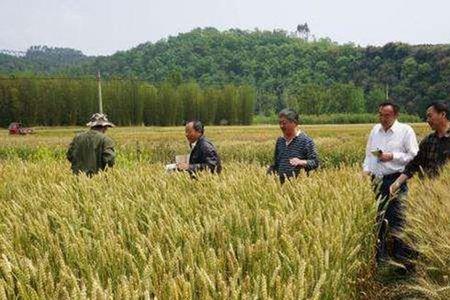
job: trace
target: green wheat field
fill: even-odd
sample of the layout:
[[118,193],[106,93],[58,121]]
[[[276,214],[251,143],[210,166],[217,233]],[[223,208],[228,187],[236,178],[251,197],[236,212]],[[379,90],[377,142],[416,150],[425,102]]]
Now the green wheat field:
[[[110,129],[108,133],[116,142],[117,159],[115,167],[92,178],[72,175],[64,152],[75,134],[85,128],[36,128],[36,135],[10,136],[6,130],[0,130],[0,299],[388,299],[450,299],[450,167],[445,170],[440,178],[434,181],[413,179],[410,184],[405,238],[412,242],[420,253],[416,276],[403,281],[381,283],[376,277],[374,262],[376,204],[369,180],[360,174],[367,136],[372,125],[320,125],[302,126],[303,130],[315,140],[321,158],[321,169],[308,176],[304,175],[282,186],[275,177],[266,175],[266,166],[272,162],[275,139],[281,133],[277,126],[206,127],[205,135],[214,142],[222,159],[224,168],[221,175],[201,174],[197,181],[182,173],[165,174],[164,165],[173,162],[175,155],[189,152],[183,127],[127,127]],[[413,124],[419,140],[430,130],[426,124]]]

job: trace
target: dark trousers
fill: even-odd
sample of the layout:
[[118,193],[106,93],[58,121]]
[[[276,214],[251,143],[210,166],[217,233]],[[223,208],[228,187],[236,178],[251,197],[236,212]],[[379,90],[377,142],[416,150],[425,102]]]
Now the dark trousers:
[[390,197],[389,188],[402,173],[395,173],[389,175],[383,176],[381,180],[376,178],[372,178],[377,199],[379,199],[379,203],[377,217],[377,224],[379,225],[376,257],[378,263],[386,260],[390,258],[400,262],[406,262],[410,259],[414,258],[416,254],[414,250],[400,238],[396,235],[402,231],[405,224],[405,200],[408,190],[406,183],[402,184],[397,195],[391,199]]

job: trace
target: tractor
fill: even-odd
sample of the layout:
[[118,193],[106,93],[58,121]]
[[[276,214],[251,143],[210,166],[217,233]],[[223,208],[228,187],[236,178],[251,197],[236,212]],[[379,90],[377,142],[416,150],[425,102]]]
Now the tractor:
[[8,130],[9,130],[9,134],[14,135],[23,135],[30,134],[34,133],[34,130],[31,128],[22,127],[22,124],[18,122],[13,122],[9,125]]

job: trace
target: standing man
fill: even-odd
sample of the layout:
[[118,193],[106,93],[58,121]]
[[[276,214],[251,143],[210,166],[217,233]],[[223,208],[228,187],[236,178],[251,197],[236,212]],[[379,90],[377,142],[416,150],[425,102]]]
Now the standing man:
[[110,127],[114,127],[114,124],[108,121],[106,115],[98,113],[95,113],[86,125],[90,127],[89,131],[77,135],[71,143],[67,152],[67,158],[71,163],[71,168],[74,174],[78,174],[81,172],[91,176],[108,167],[113,167],[115,160],[114,141],[105,135],[106,130]]
[[190,144],[191,150],[192,148],[189,158],[189,163],[177,163],[177,169],[187,171],[193,176],[197,171],[208,170],[213,173],[220,173],[222,168],[221,166],[221,162],[215,147],[204,135],[204,125],[199,121],[189,121],[185,127],[185,135]]
[[427,121],[429,125],[434,131],[422,140],[420,144],[418,154],[405,168],[405,169],[399,178],[390,186],[390,191],[393,196],[403,184],[417,172],[422,176],[427,176],[432,178],[438,176],[440,171],[443,167],[450,159],[450,131],[449,112],[448,105],[444,102],[434,102],[428,106],[426,113],[427,117]]
[[313,140],[298,128],[299,122],[299,116],[297,112],[289,108],[279,111],[279,126],[284,136],[278,138],[276,142],[274,158],[274,164],[269,167],[268,173],[276,173],[279,175],[281,183],[284,183],[286,179],[298,176],[301,170],[304,169],[307,173],[319,167],[319,161],[317,151]]
[[[397,105],[391,102],[384,102],[379,105],[379,117],[380,123],[374,126],[369,136],[366,148],[366,154],[363,166],[364,173],[371,176],[376,196],[379,201],[377,222],[382,225],[378,235],[377,251],[376,253],[377,263],[381,263],[389,258],[394,258],[404,262],[411,254],[412,250],[401,240],[394,233],[401,231],[404,223],[404,203],[407,192],[407,188],[406,184],[401,185],[401,194],[396,199],[389,199],[389,187],[400,175],[407,163],[411,161],[418,152],[418,148],[416,136],[413,130],[409,125],[398,122],[399,108]],[[392,245],[392,249],[388,249],[388,244]]]

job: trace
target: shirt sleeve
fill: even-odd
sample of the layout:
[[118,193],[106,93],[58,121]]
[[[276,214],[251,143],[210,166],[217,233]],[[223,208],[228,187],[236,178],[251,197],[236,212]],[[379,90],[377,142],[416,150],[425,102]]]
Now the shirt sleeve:
[[417,155],[407,164],[403,173],[404,174],[410,178],[417,172],[421,170],[421,166],[424,164],[425,158],[425,153],[427,152],[427,148],[428,142],[427,143],[428,138],[425,138],[425,139],[421,141]]
[[372,154],[371,153],[371,148],[374,131],[374,128],[372,128],[367,141],[365,154],[365,158],[363,162],[363,171],[368,172],[370,172],[370,162]]
[[204,162],[196,164],[190,164],[189,167],[188,171],[190,172],[194,172],[203,170],[208,169],[212,172],[216,171],[220,172],[220,160],[217,152],[213,145],[208,142],[203,142],[205,143],[200,144],[201,149],[204,160]]
[[107,137],[105,137],[103,147],[102,157],[104,165],[105,166],[107,166],[112,167],[115,163],[115,157],[114,142],[111,138]]
[[75,137],[70,144],[66,154],[66,157],[69,162],[73,162],[74,156],[75,146],[75,142],[77,137]]
[[312,139],[308,138],[306,142],[306,156],[307,156],[306,160],[307,162],[305,168],[306,171],[314,170],[314,169],[318,168],[319,164],[319,160],[317,150],[314,142]]
[[393,161],[397,163],[405,164],[405,165],[411,161],[417,154],[419,149],[415,133],[411,127],[408,127],[408,129],[405,135],[404,140],[404,152],[393,152]]
[[270,165],[268,170],[266,171],[269,173],[277,172],[278,170],[279,161],[278,160],[278,144],[279,140],[278,138],[275,144],[274,154],[273,161],[272,165]]

